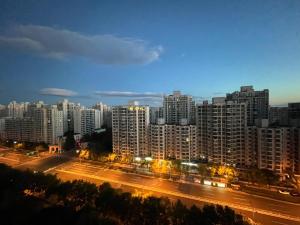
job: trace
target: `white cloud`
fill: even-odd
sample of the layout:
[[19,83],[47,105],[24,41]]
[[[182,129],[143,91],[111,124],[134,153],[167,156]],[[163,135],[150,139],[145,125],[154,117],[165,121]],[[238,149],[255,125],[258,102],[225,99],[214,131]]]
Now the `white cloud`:
[[146,41],[129,38],[123,38],[110,35],[86,35],[76,32],[64,29],[58,29],[46,26],[26,25],[19,25],[10,30],[9,35],[0,36],[0,47],[23,51],[26,52],[59,59],[64,59],[74,56],[81,57],[100,64],[114,65],[115,64],[146,64],[158,60],[163,50],[162,46],[149,46]]
[[64,97],[72,97],[77,95],[77,93],[71,90],[66,89],[54,88],[44,88],[40,90],[40,94],[45,95],[55,96]]
[[146,98],[162,98],[163,96],[163,94],[159,93],[147,92],[143,92],[141,93],[137,92],[119,91],[96,91],[95,94],[98,95],[105,97],[129,97]]

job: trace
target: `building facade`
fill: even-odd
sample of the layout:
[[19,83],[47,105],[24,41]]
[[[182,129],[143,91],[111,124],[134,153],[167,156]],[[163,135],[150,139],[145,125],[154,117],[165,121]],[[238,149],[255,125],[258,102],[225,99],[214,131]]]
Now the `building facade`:
[[190,124],[195,124],[195,103],[190,95],[182,95],[180,91],[174,91],[172,95],[165,96],[163,100],[163,111],[166,124],[172,124],[176,125],[180,124],[181,119],[187,119],[189,125]]
[[240,166],[245,165],[245,134],[247,119],[247,107],[246,103],[239,103],[235,101],[228,101],[222,97],[214,98],[211,105],[206,102],[197,106],[197,116],[196,114],[197,122],[196,122],[198,133],[199,156],[206,157],[208,161],[218,164],[224,164]]
[[149,147],[151,156],[155,159],[175,159],[185,161],[190,161],[199,159],[199,155],[197,137],[197,129],[195,125],[189,125],[185,124],[179,125],[169,125],[162,122],[158,122],[157,124],[151,124],[149,128]]
[[254,90],[253,86],[241,86],[240,91],[236,91],[232,93],[228,94],[227,93],[226,99],[232,101],[236,101],[239,103],[246,103],[247,105],[247,125],[250,126],[255,125],[258,120],[264,119],[268,119],[269,113],[269,91],[270,90],[266,89],[259,91]]
[[113,148],[113,152],[119,155],[124,155],[132,157],[144,157],[150,155],[148,145],[148,132],[150,119],[149,116],[149,106],[140,106],[134,103],[130,103],[129,105],[125,106],[117,106],[112,108],[112,126]]
[[297,128],[289,127],[276,127],[272,128],[269,127],[265,128],[257,128],[257,137],[258,161],[257,165],[259,169],[266,169],[271,170],[279,174],[284,174],[288,171],[296,172],[297,170],[295,162],[296,155],[299,149],[298,142],[297,138],[298,132]]

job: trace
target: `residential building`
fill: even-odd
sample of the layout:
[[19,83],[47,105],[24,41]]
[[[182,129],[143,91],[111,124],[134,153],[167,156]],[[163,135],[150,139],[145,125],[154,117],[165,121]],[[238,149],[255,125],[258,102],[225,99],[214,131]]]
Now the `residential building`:
[[101,114],[100,110],[96,109],[83,109],[82,108],[80,117],[81,119],[81,132],[80,130],[81,135],[89,134],[89,135],[95,132],[95,130],[101,128]]
[[8,117],[17,118],[23,118],[23,117],[27,110],[29,103],[27,102],[23,103],[25,102],[18,103],[15,101],[11,101],[7,106],[7,115]]
[[190,95],[182,95],[180,91],[174,91],[172,95],[164,96],[163,103],[163,111],[166,124],[172,124],[176,125],[180,124],[181,119],[187,119],[189,125],[190,124],[195,124],[195,103]]
[[46,143],[57,144],[59,143],[64,134],[64,112],[60,110],[57,109],[59,108],[55,105],[53,105],[46,108],[47,112],[47,139]]
[[164,124],[160,118],[157,124],[150,124],[149,141],[149,147],[151,155],[154,159],[176,159],[185,161],[189,161],[199,159],[197,144],[197,130],[195,125],[187,125],[186,121],[179,125],[172,125]]
[[270,125],[277,126],[288,126],[289,122],[288,113],[288,107],[270,107],[269,112],[269,121]]
[[136,102],[132,102],[127,105],[120,106],[116,106],[112,108],[112,126],[113,148],[113,152],[119,155],[125,155],[131,157],[140,157],[149,156],[148,145],[148,141],[149,117],[149,106],[139,106]]
[[205,157],[210,162],[218,164],[226,164],[240,166],[245,166],[245,132],[247,120],[247,103],[239,103],[236,101],[229,101],[222,97],[218,97],[212,99],[212,104],[205,102],[201,105],[197,105],[197,121],[196,123],[198,131],[198,139],[199,153],[201,157]]
[[150,123],[153,124],[157,124],[159,119],[164,117],[163,111],[163,107],[150,107]]
[[259,169],[266,169],[271,170],[277,173],[282,175],[290,171],[294,172],[298,168],[295,168],[295,153],[299,150],[299,146],[297,146],[297,136],[298,132],[297,128],[287,127],[267,127],[265,128],[258,128],[257,133],[257,138],[258,160],[257,165]]
[[289,103],[288,106],[288,115],[289,125],[295,127],[300,127],[300,103]]
[[270,90],[266,89],[259,91],[254,90],[253,86],[241,86],[240,91],[236,91],[232,93],[228,94],[227,93],[226,99],[231,101],[235,101],[238,103],[246,103],[247,105],[247,125],[250,126],[255,125],[259,120],[264,119],[268,119],[269,109],[269,91]]

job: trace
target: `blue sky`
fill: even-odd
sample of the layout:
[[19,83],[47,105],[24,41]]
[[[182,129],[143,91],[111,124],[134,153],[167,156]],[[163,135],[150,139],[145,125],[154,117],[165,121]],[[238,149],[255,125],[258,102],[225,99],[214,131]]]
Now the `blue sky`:
[[14,0],[2,0],[0,10],[0,103],[6,103],[12,100],[23,101],[43,100],[51,103],[66,97],[73,101],[88,105],[101,101],[110,104],[124,104],[130,99],[139,99],[142,103],[159,104],[160,96],[176,90],[195,96],[198,100],[207,99],[237,90],[242,85],[252,85],[257,89],[269,88],[271,104],[278,105],[300,101],[300,1],[279,0],[243,0],[229,1],[225,0],[189,1],[102,1]]

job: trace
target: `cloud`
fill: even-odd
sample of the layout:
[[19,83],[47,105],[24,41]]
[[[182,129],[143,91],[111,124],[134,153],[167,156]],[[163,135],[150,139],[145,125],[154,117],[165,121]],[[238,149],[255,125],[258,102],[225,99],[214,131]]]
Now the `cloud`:
[[146,41],[129,38],[123,38],[110,35],[86,35],[76,32],[64,29],[58,29],[46,26],[26,25],[20,25],[12,28],[7,35],[0,36],[0,48],[6,48],[20,51],[28,53],[32,53],[47,57],[59,59],[66,59],[72,57],[80,57],[100,64],[115,65],[138,64],[146,64],[158,60],[163,51],[162,46],[150,46]]
[[40,94],[45,95],[53,96],[66,97],[70,97],[77,96],[77,93],[71,90],[66,89],[54,88],[44,88],[40,90]]
[[105,97],[127,97],[144,98],[162,98],[163,96],[164,95],[160,93],[146,92],[141,93],[137,92],[119,91],[96,91],[95,94],[98,95]]
[[226,93],[224,92],[213,92],[213,94],[212,92],[213,96],[217,96],[226,95]]

